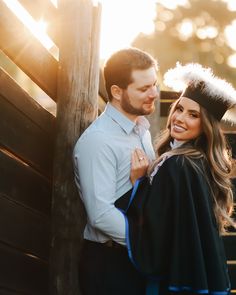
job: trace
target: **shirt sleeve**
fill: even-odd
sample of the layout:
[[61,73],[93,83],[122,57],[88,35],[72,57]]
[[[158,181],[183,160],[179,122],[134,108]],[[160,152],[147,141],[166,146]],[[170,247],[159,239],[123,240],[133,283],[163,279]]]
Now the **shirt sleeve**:
[[117,159],[115,154],[108,142],[108,138],[102,133],[95,132],[82,138],[76,146],[74,152],[75,176],[77,185],[81,191],[81,197],[85,206],[89,223],[95,228],[119,243],[125,244],[125,222],[123,214],[114,206],[116,189],[116,181]]

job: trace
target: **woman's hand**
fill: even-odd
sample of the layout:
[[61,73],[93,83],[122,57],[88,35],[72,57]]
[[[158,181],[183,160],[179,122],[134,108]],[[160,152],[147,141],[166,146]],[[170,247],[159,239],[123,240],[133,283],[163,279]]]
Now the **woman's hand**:
[[148,158],[144,152],[143,150],[137,148],[132,152],[131,159],[131,168],[130,179],[133,185],[137,179],[145,175],[146,175],[149,164],[149,162]]

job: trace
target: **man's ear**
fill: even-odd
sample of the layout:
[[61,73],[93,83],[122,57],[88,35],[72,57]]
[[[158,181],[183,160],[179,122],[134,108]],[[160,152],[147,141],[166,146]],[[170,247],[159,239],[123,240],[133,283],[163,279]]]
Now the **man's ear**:
[[122,90],[119,86],[115,85],[112,85],[111,88],[111,93],[113,98],[120,101],[122,94]]

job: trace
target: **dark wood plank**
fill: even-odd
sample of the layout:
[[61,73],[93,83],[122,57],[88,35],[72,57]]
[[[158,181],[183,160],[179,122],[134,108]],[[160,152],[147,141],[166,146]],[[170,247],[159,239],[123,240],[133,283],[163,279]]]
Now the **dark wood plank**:
[[231,283],[231,286],[232,290],[236,290],[236,263],[234,264],[229,264],[228,267],[229,271],[229,275]]
[[50,232],[50,222],[49,218],[38,214],[16,203],[15,203],[1,195],[0,196],[0,241],[17,248],[22,250],[23,252],[28,253],[45,260],[46,262],[49,258]]
[[22,159],[27,163],[48,177],[51,177],[52,171],[53,142],[51,138],[39,127],[27,117],[17,109],[13,106],[0,95],[0,118],[1,122],[0,127],[0,145],[4,146],[12,152]]
[[23,295],[23,293],[20,293],[16,291],[8,289],[2,288],[0,286],[0,295]]
[[55,117],[41,106],[32,98],[29,95],[29,94],[20,87],[1,67],[0,69],[0,94],[7,100],[32,120],[51,136],[53,136],[55,129]]
[[[236,233],[236,228],[235,228],[231,226],[231,227],[228,228],[229,233]],[[234,218],[234,220],[235,220],[235,219]]]
[[227,260],[236,260],[236,235],[227,235],[223,237],[223,238],[225,249]]
[[3,1],[0,1],[0,48],[11,59],[37,84],[53,99],[56,100],[57,82],[57,61],[53,57],[31,33],[18,19],[6,5]]
[[7,155],[0,151],[0,194],[4,195],[16,202],[20,203],[27,207],[31,208],[49,217],[51,213],[51,198],[52,184],[46,179],[36,172],[29,166],[27,166],[13,158]]
[[30,295],[49,295],[48,286],[48,265],[45,263],[29,255],[27,255],[5,245],[0,243],[0,285],[2,289],[17,290],[19,294]]
[[58,19],[57,10],[55,6],[54,6],[50,0],[33,0],[35,1],[29,0],[19,0],[19,1],[31,15],[36,21],[42,20],[46,22],[48,26],[47,25],[47,30],[48,34],[52,39],[55,44],[58,45],[58,40],[56,33],[59,30],[56,30],[57,26],[57,17]]
[[232,148],[232,154],[235,159],[236,159],[236,133],[226,133],[226,137],[229,143]]
[[[236,234],[236,228],[231,226],[231,227],[228,228],[228,232],[231,233]],[[234,203],[234,207],[235,209],[232,215],[232,217],[236,223],[236,203]],[[235,196],[233,197],[236,197],[236,193]],[[236,190],[236,187],[235,188]]]
[[160,108],[160,115],[161,117],[165,117],[169,115],[168,114],[170,109],[171,104],[180,96],[180,93],[176,92],[168,91],[161,91],[160,94],[160,103],[161,101]]

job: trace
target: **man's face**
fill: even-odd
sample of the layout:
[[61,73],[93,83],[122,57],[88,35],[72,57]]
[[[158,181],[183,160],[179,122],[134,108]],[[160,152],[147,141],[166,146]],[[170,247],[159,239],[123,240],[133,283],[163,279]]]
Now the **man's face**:
[[150,68],[145,70],[134,70],[132,73],[133,82],[128,85],[127,89],[123,89],[120,101],[120,106],[122,111],[129,117],[144,115],[148,115],[152,113],[155,109],[155,105],[154,104],[159,95],[159,92],[157,88],[157,77],[155,67]]

